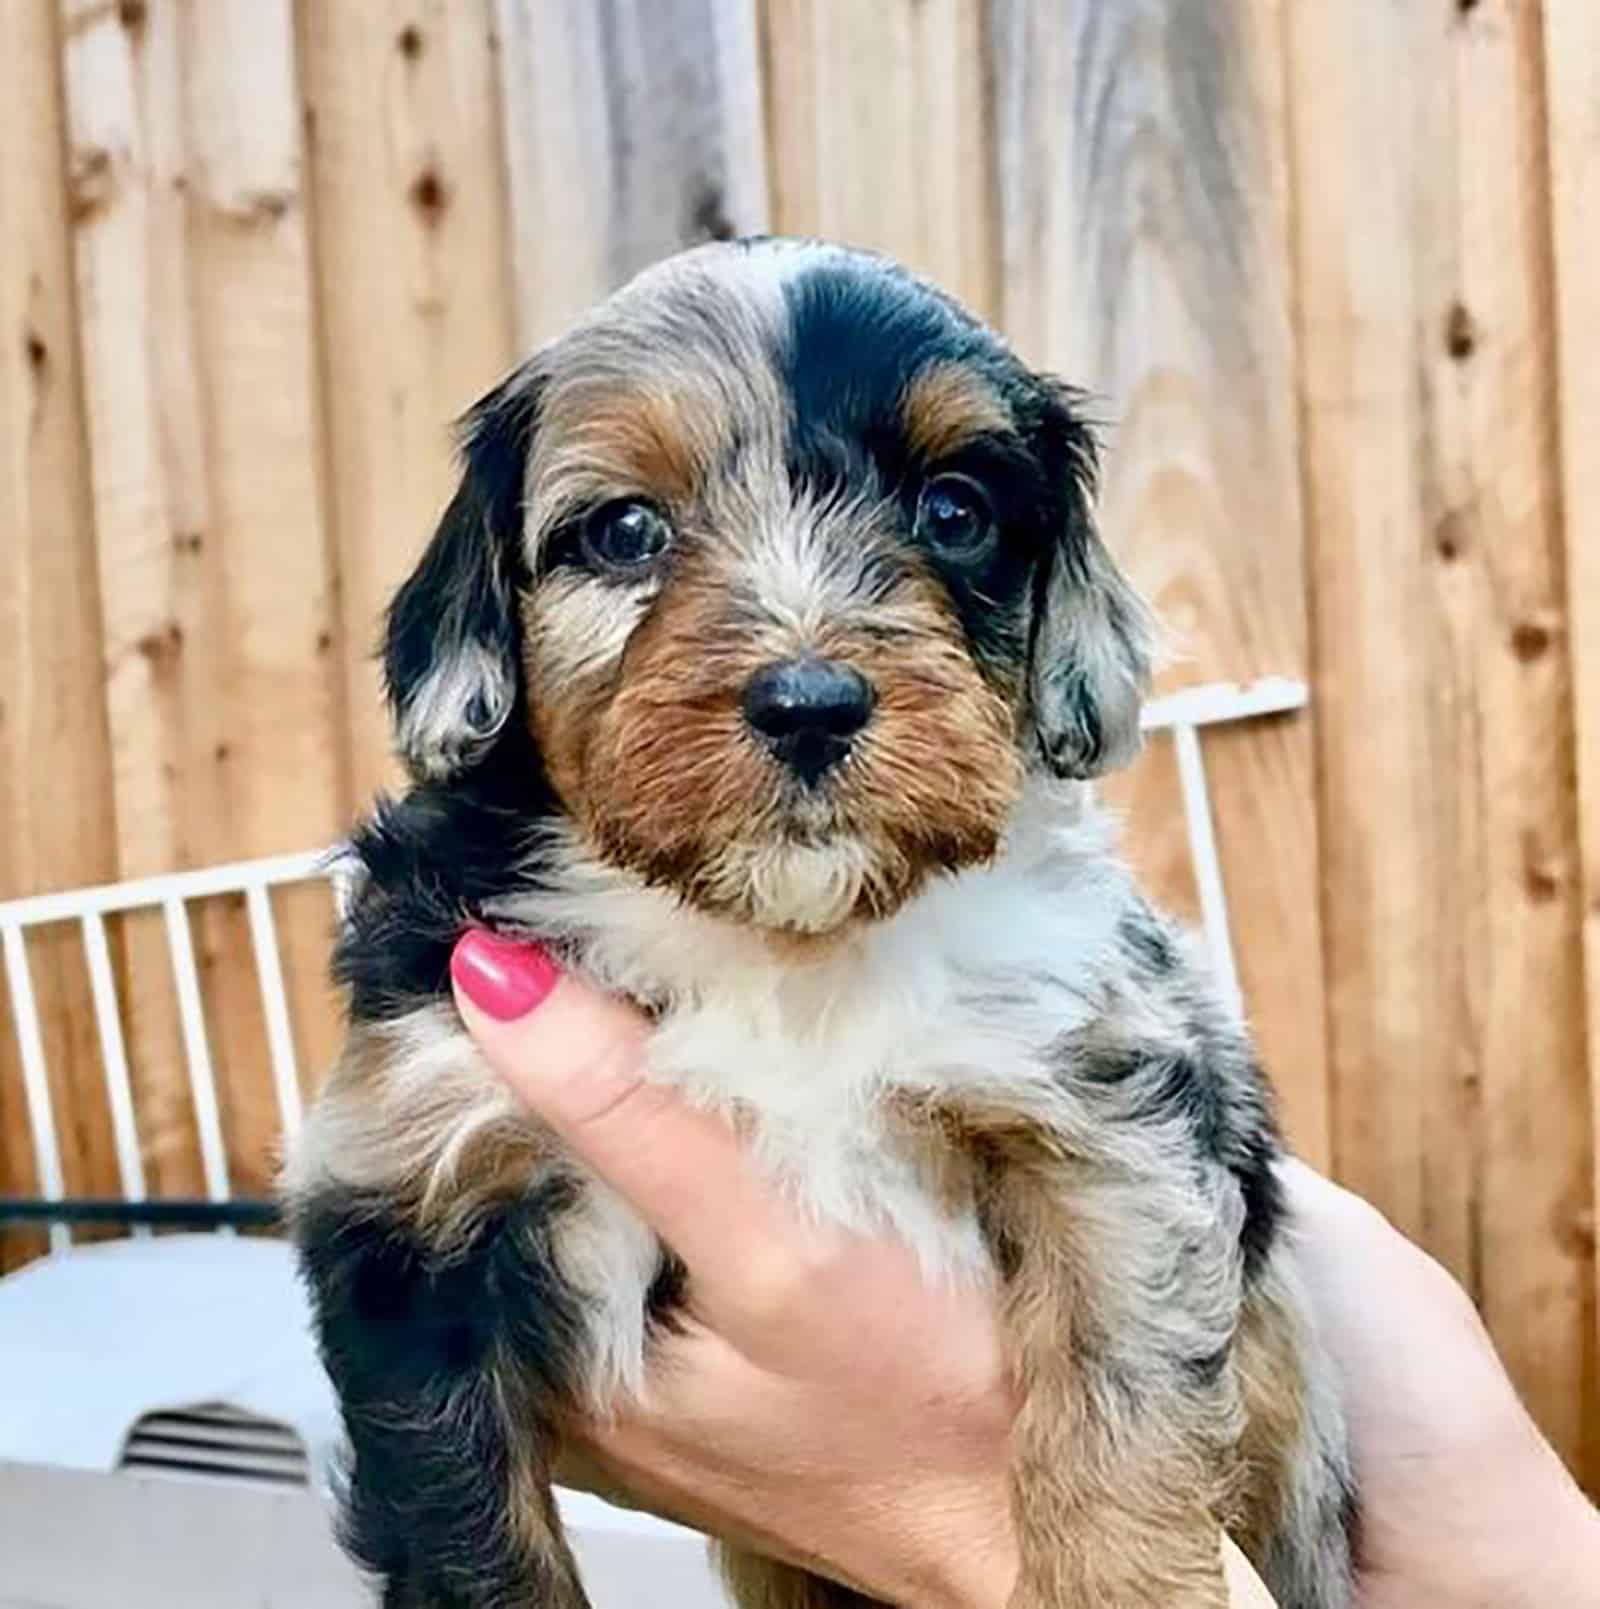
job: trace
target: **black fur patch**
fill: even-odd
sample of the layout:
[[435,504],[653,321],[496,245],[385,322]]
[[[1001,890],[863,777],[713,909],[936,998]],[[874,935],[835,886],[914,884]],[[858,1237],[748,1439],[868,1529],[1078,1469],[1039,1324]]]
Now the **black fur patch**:
[[910,470],[910,459],[899,414],[908,385],[918,370],[937,360],[975,363],[986,369],[994,342],[956,306],[887,265],[864,260],[823,263],[800,274],[783,289],[789,322],[778,365],[792,405],[789,445],[790,478],[823,494],[858,489],[876,475],[885,490],[894,488]]
[[1277,1238],[1288,1211],[1282,1185],[1275,1165],[1281,1149],[1275,1133],[1255,1129],[1236,1145],[1228,1164],[1241,1188],[1245,1207],[1245,1220],[1240,1235],[1246,1278],[1252,1278],[1262,1265]]
[[392,1019],[450,993],[449,962],[455,943],[469,926],[485,922],[484,902],[538,883],[538,864],[531,848],[538,825],[558,810],[528,738],[508,734],[480,767],[450,784],[423,784],[398,801],[380,801],[372,818],[355,832],[352,843],[361,867],[356,895],[334,954],[334,975],[349,990],[351,1015],[358,1020]]
[[[1031,632],[1031,606],[1035,576],[1048,566],[1057,523],[1066,518],[1032,458],[1013,443],[978,440],[939,464],[939,471],[967,474],[989,493],[1000,537],[991,551],[975,562],[954,560],[932,553],[924,555],[947,589],[977,662],[982,666],[1019,671],[1026,660]],[[903,499],[908,528],[913,530],[921,476],[909,482]]]
[[494,1609],[518,1591],[541,1603],[566,1566],[559,1557],[530,1558],[509,1529],[510,1445],[542,1434],[546,1408],[567,1396],[581,1375],[584,1313],[554,1265],[550,1233],[561,1212],[576,1199],[573,1181],[554,1175],[488,1223],[466,1249],[445,1259],[431,1253],[377,1204],[325,1196],[302,1204],[296,1215],[297,1238],[315,1307],[324,1360],[339,1395],[350,1445],[344,1540],[357,1561],[387,1581],[386,1603]]
[[[964,473],[984,487],[994,507],[1000,540],[980,559],[963,563],[925,552],[923,556],[944,582],[980,665],[1013,673],[1026,658],[1036,583],[1064,534],[1077,528],[1082,479],[1067,446],[1080,429],[1053,388],[1041,385],[1000,342],[947,298],[892,267],[865,260],[818,265],[784,287],[789,322],[777,363],[791,399],[788,457],[791,481],[821,496],[844,494],[899,501],[907,542],[914,541],[916,507],[925,476],[935,471]],[[1018,430],[977,439],[934,466],[918,460],[905,436],[901,409],[909,387],[921,370],[940,363],[965,365],[1008,403]],[[1072,451],[1088,454],[1087,433]]]
[[1363,1505],[1360,1491],[1353,1478],[1347,1475],[1341,1483],[1340,1500],[1340,1527],[1348,1541],[1351,1558],[1360,1559],[1364,1519]]
[[686,1303],[688,1287],[688,1268],[675,1253],[663,1247],[660,1263],[646,1295],[647,1319],[652,1326],[662,1329],[674,1329]]
[[1140,970],[1156,978],[1168,978],[1178,969],[1179,953],[1166,924],[1147,908],[1128,911],[1119,921],[1118,934],[1123,947],[1131,956]]
[[1219,1380],[1232,1352],[1228,1347],[1219,1350],[1183,1359],[1181,1365],[1186,1376],[1199,1387],[1211,1387]]
[[1119,1090],[1126,1104],[1119,1108],[1120,1119],[1143,1125],[1178,1121],[1192,1135],[1197,1155],[1207,1163],[1225,1166],[1241,1190],[1244,1212],[1239,1244],[1247,1281],[1255,1277],[1275,1242],[1286,1211],[1275,1163],[1282,1149],[1266,1097],[1265,1081],[1243,1047],[1212,1046],[1203,1055],[1161,1055],[1137,1045],[1110,1050],[1073,1050],[1070,1064],[1075,1073],[1096,1085]]
[[[522,380],[506,382],[474,408],[462,425],[463,475],[458,489],[417,567],[398,592],[387,611],[383,659],[386,691],[397,716],[441,663],[470,650],[482,651],[502,665],[511,681],[518,676],[516,593],[527,579],[521,548],[523,481],[537,406],[536,388]],[[486,710],[468,711],[479,730],[488,724]]]

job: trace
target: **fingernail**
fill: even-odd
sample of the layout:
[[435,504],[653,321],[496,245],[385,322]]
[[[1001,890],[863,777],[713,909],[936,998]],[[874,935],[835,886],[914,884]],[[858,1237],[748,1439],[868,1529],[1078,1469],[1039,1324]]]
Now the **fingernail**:
[[529,1014],[545,1000],[560,980],[561,970],[544,949],[530,943],[512,941],[485,930],[475,929],[466,933],[458,942],[451,957],[452,978],[463,993],[484,1012],[499,1021],[511,1021]]

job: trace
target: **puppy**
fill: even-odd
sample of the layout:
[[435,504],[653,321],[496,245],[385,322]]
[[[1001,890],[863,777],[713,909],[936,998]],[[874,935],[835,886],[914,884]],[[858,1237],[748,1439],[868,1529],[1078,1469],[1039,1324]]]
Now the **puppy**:
[[[357,834],[361,870],[336,960],[349,994],[350,1034],[291,1161],[287,1199],[349,1436],[347,1538],[393,1609],[573,1609],[587,1603],[550,1496],[557,1423],[572,1406],[601,1411],[640,1387],[654,1328],[683,1296],[684,1270],[636,1217],[518,1109],[480,1062],[449,1001],[448,956],[469,923],[539,938],[573,968],[653,1014],[652,1075],[733,1118],[803,1211],[910,1243],[932,1279],[994,1282],[1020,1396],[1012,1480],[1022,1568],[1014,1606],[1223,1606],[1218,1523],[1238,1538],[1286,1609],[1348,1604],[1353,1496],[1339,1407],[1300,1289],[1275,1168],[1280,1152],[1267,1090],[1243,1030],[1187,939],[1151,910],[1120,863],[1084,781],[1134,753],[1147,668],[1147,617],[1091,522],[1094,447],[1071,390],[1031,370],[943,294],[880,258],[815,243],[755,240],[701,247],[648,270],[511,376],[467,417],[461,488],[387,619],[386,670],[399,746],[415,785]],[[818,1609],[862,1600],[790,1567],[734,1553],[724,1560],[737,1599],[753,1609]]]

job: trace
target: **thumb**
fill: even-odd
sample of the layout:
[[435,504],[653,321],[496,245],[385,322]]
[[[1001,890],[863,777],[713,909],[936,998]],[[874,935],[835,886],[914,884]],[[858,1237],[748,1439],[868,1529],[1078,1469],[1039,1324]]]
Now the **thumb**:
[[754,1255],[777,1234],[794,1231],[774,1193],[757,1176],[731,1128],[713,1114],[696,1110],[647,1077],[648,1023],[636,1010],[570,976],[541,948],[473,929],[458,942],[450,963],[459,1012],[483,1055],[528,1109],[561,1137],[584,1163],[628,1201],[689,1267],[704,1294],[706,1280],[741,1266],[740,1242]]

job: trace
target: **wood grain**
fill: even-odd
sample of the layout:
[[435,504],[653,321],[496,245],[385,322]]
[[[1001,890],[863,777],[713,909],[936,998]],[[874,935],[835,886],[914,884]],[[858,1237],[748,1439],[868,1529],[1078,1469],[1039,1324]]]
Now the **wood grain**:
[[452,490],[455,470],[451,424],[513,361],[512,291],[499,94],[489,0],[329,5],[308,0],[299,7],[300,51],[307,104],[332,521],[336,538],[352,802],[359,809],[377,789],[397,781],[376,658],[382,611],[420,552]]
[[[179,152],[178,19],[174,7],[162,5],[136,29],[125,28],[114,11],[84,2],[60,7],[68,118],[68,173],[91,454],[108,717],[112,731],[118,875],[135,875],[179,866],[190,853],[184,829],[191,814],[218,808],[204,789],[211,767],[191,764],[190,753],[216,750],[225,709],[207,694],[211,679],[188,666],[217,659],[208,599],[202,420],[197,391]],[[141,914],[118,925],[124,944],[119,975],[147,1179],[153,1193],[200,1194],[203,1189],[192,1111],[184,1083],[174,994],[160,922]],[[158,121],[144,122],[146,101],[154,101]]]
[[[1593,1270],[1581,1232],[1592,1189],[1582,1033],[1571,713],[1556,470],[1539,20],[1531,7],[1488,5],[1460,11],[1376,7],[1290,9],[1290,73],[1316,90],[1292,98],[1307,481],[1313,539],[1326,931],[1337,1160],[1342,1173],[1467,1280],[1529,1405],[1567,1460],[1594,1476]],[[1415,93],[1391,95],[1398,74]]]
[[[294,850],[331,842],[345,824],[349,789],[335,556],[325,520],[308,196],[292,0],[189,0],[182,14],[189,241],[213,525],[219,563],[222,669],[230,688],[226,727],[213,754],[222,818],[209,825],[206,858]],[[206,912],[201,925],[212,1032],[224,1117],[240,1193],[266,1194],[273,1175],[279,1119],[263,1055],[264,1025],[241,899]],[[292,991],[302,1002],[317,998],[323,967],[299,976],[299,947],[285,943]]]
[[[53,0],[19,0],[0,9],[0,149],[11,154],[0,166],[0,438],[0,520],[7,571],[0,589],[0,889],[14,895],[102,880],[115,872],[115,837],[87,459],[77,358]],[[82,1008],[85,987],[75,932],[52,930],[36,934],[28,948],[46,1055],[53,1077],[66,1170],[77,1189],[115,1184],[91,1017]],[[0,1192],[32,1193],[36,1186],[9,1010],[0,1009]],[[0,1265],[38,1244],[37,1237],[0,1235]]]
[[602,8],[583,0],[496,0],[502,70],[501,92],[518,298],[517,342],[527,351],[563,329],[594,301],[655,259],[697,242],[766,230],[768,214],[754,0],[616,0]]
[[[1571,659],[1578,788],[1579,878],[1584,938],[1588,1074],[1596,1173],[1587,1219],[1579,1221],[1580,1236],[1596,1249],[1596,1215],[1600,1208],[1600,996],[1600,460],[1591,448],[1600,414],[1600,367],[1594,360],[1593,343],[1600,326],[1600,11],[1584,0],[1546,0],[1543,7],[1552,233],[1555,284],[1558,390],[1568,619],[1565,643]],[[1600,1450],[1591,1449],[1591,1478],[1600,1487]]]
[[[69,0],[62,9],[77,254],[117,810],[119,873],[133,875],[329,842],[342,818],[341,709],[332,567],[321,508],[308,246],[293,38],[287,0],[107,7]],[[196,919],[218,1082],[243,1189],[265,1186],[276,1125],[269,1105],[253,970],[242,912],[226,902]],[[152,921],[130,919],[126,979],[131,1053],[155,1187],[197,1190],[193,1121],[174,1027],[170,971]]]
[[780,234],[816,234],[887,252],[930,276],[986,317],[998,312],[997,264],[994,244],[988,94],[983,69],[983,7],[978,0],[879,0],[867,7],[844,0],[770,0],[762,9],[774,226]]
[[[1110,540],[1165,620],[1175,655],[1162,684],[1302,674],[1308,664],[1304,560],[1289,302],[1286,179],[1275,8],[1212,0],[1181,7],[1082,0],[1049,9],[1003,0],[991,13],[1004,327],[1027,357],[1088,389],[1108,445],[1100,516]],[[1326,1160],[1328,1131],[1309,729],[1302,718],[1206,736],[1205,749],[1245,996],[1295,1144],[1313,1161]],[[1169,760],[1154,758],[1107,791],[1130,810],[1135,854],[1163,897],[1183,906],[1188,884],[1161,875],[1177,829]]]

